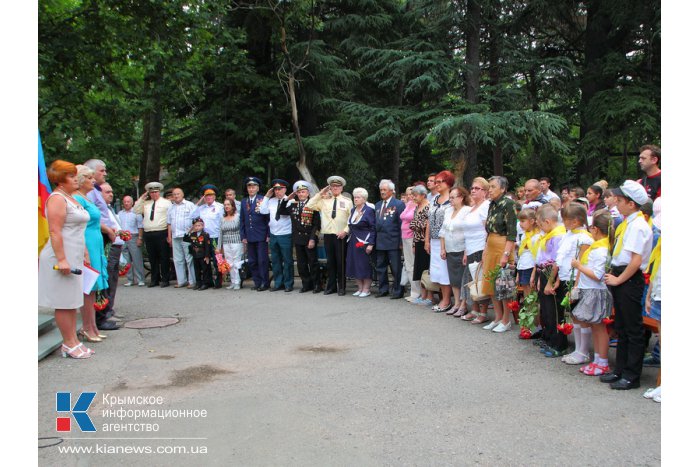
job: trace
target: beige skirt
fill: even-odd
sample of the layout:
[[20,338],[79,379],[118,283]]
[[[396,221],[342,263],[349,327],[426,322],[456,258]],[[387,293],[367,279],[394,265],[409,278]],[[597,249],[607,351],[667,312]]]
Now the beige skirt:
[[[492,233],[489,233],[487,238],[485,252],[482,259],[483,261],[483,272],[485,276],[498,265],[500,265],[500,260],[504,254],[507,238],[504,236]],[[485,279],[483,289],[483,294],[488,295],[494,295],[493,282]],[[512,262],[514,260],[510,259],[508,260]]]

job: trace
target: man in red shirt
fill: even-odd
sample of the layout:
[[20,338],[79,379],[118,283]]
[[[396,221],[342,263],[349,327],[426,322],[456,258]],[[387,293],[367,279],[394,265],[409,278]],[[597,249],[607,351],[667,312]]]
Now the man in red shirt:
[[641,169],[645,174],[643,178],[636,181],[643,185],[649,197],[654,200],[661,195],[661,172],[660,168],[661,154],[661,148],[655,145],[644,145],[639,149],[640,153],[638,161]]

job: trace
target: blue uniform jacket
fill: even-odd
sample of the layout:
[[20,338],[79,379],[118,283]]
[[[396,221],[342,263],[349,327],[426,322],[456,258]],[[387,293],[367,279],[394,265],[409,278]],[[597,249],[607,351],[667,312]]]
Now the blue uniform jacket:
[[250,242],[264,242],[269,236],[269,214],[260,214],[260,207],[263,201],[264,197],[258,194],[255,198],[255,202],[251,205],[250,198],[247,196],[241,200],[241,222],[240,231],[241,239]]
[[375,249],[382,250],[395,250],[400,248],[401,242],[401,221],[400,216],[405,208],[405,204],[393,196],[383,214],[382,207],[383,200],[376,202],[375,207],[376,220],[375,224],[376,232],[376,244]]

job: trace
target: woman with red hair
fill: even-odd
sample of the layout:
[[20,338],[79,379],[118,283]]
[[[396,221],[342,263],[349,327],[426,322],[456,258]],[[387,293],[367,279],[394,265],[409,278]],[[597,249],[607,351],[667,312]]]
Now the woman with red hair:
[[435,185],[437,189],[437,193],[431,204],[426,230],[425,249],[430,256],[430,278],[433,283],[439,284],[441,291],[441,301],[431,309],[436,312],[446,312],[450,307],[451,303],[450,298],[451,292],[451,288],[446,260],[441,257],[441,244],[439,234],[441,228],[445,217],[445,211],[450,206],[449,195],[451,189],[455,181],[455,176],[449,171],[442,171],[435,176]]
[[70,272],[82,269],[82,264],[86,260],[85,229],[90,216],[86,210],[73,198],[72,193],[78,189],[77,167],[69,162],[58,160],[52,163],[47,172],[50,182],[56,186],[46,202],[46,216],[48,221],[50,238],[40,253],[39,260],[38,288],[39,306],[55,308],[55,320],[63,339],[62,350],[63,357],[80,358],[90,358],[93,352],[80,342],[76,333],[77,316],[76,312],[83,304],[83,277]]

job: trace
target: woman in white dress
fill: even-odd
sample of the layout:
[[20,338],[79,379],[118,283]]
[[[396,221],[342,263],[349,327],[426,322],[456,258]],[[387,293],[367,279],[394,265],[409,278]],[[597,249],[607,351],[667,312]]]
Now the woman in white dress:
[[430,268],[429,272],[431,281],[440,285],[441,293],[441,301],[436,305],[431,309],[436,312],[446,312],[450,307],[451,288],[446,260],[441,258],[441,245],[439,235],[444,219],[446,210],[449,205],[449,194],[455,180],[454,174],[448,171],[442,171],[435,176],[435,183],[438,188],[438,192],[431,204],[428,221],[426,229],[425,249],[430,255]]
[[76,310],[84,304],[83,289],[83,276],[71,273],[71,270],[82,270],[83,261],[89,260],[85,246],[85,229],[90,215],[71,195],[78,187],[77,169],[75,165],[69,162],[58,160],[53,162],[47,171],[49,180],[57,187],[46,202],[46,212],[50,237],[41,252],[39,258],[38,286],[39,306],[55,308],[55,320],[63,339],[62,356],[81,359],[91,357],[94,352],[83,345],[79,340],[76,332],[77,318]]

